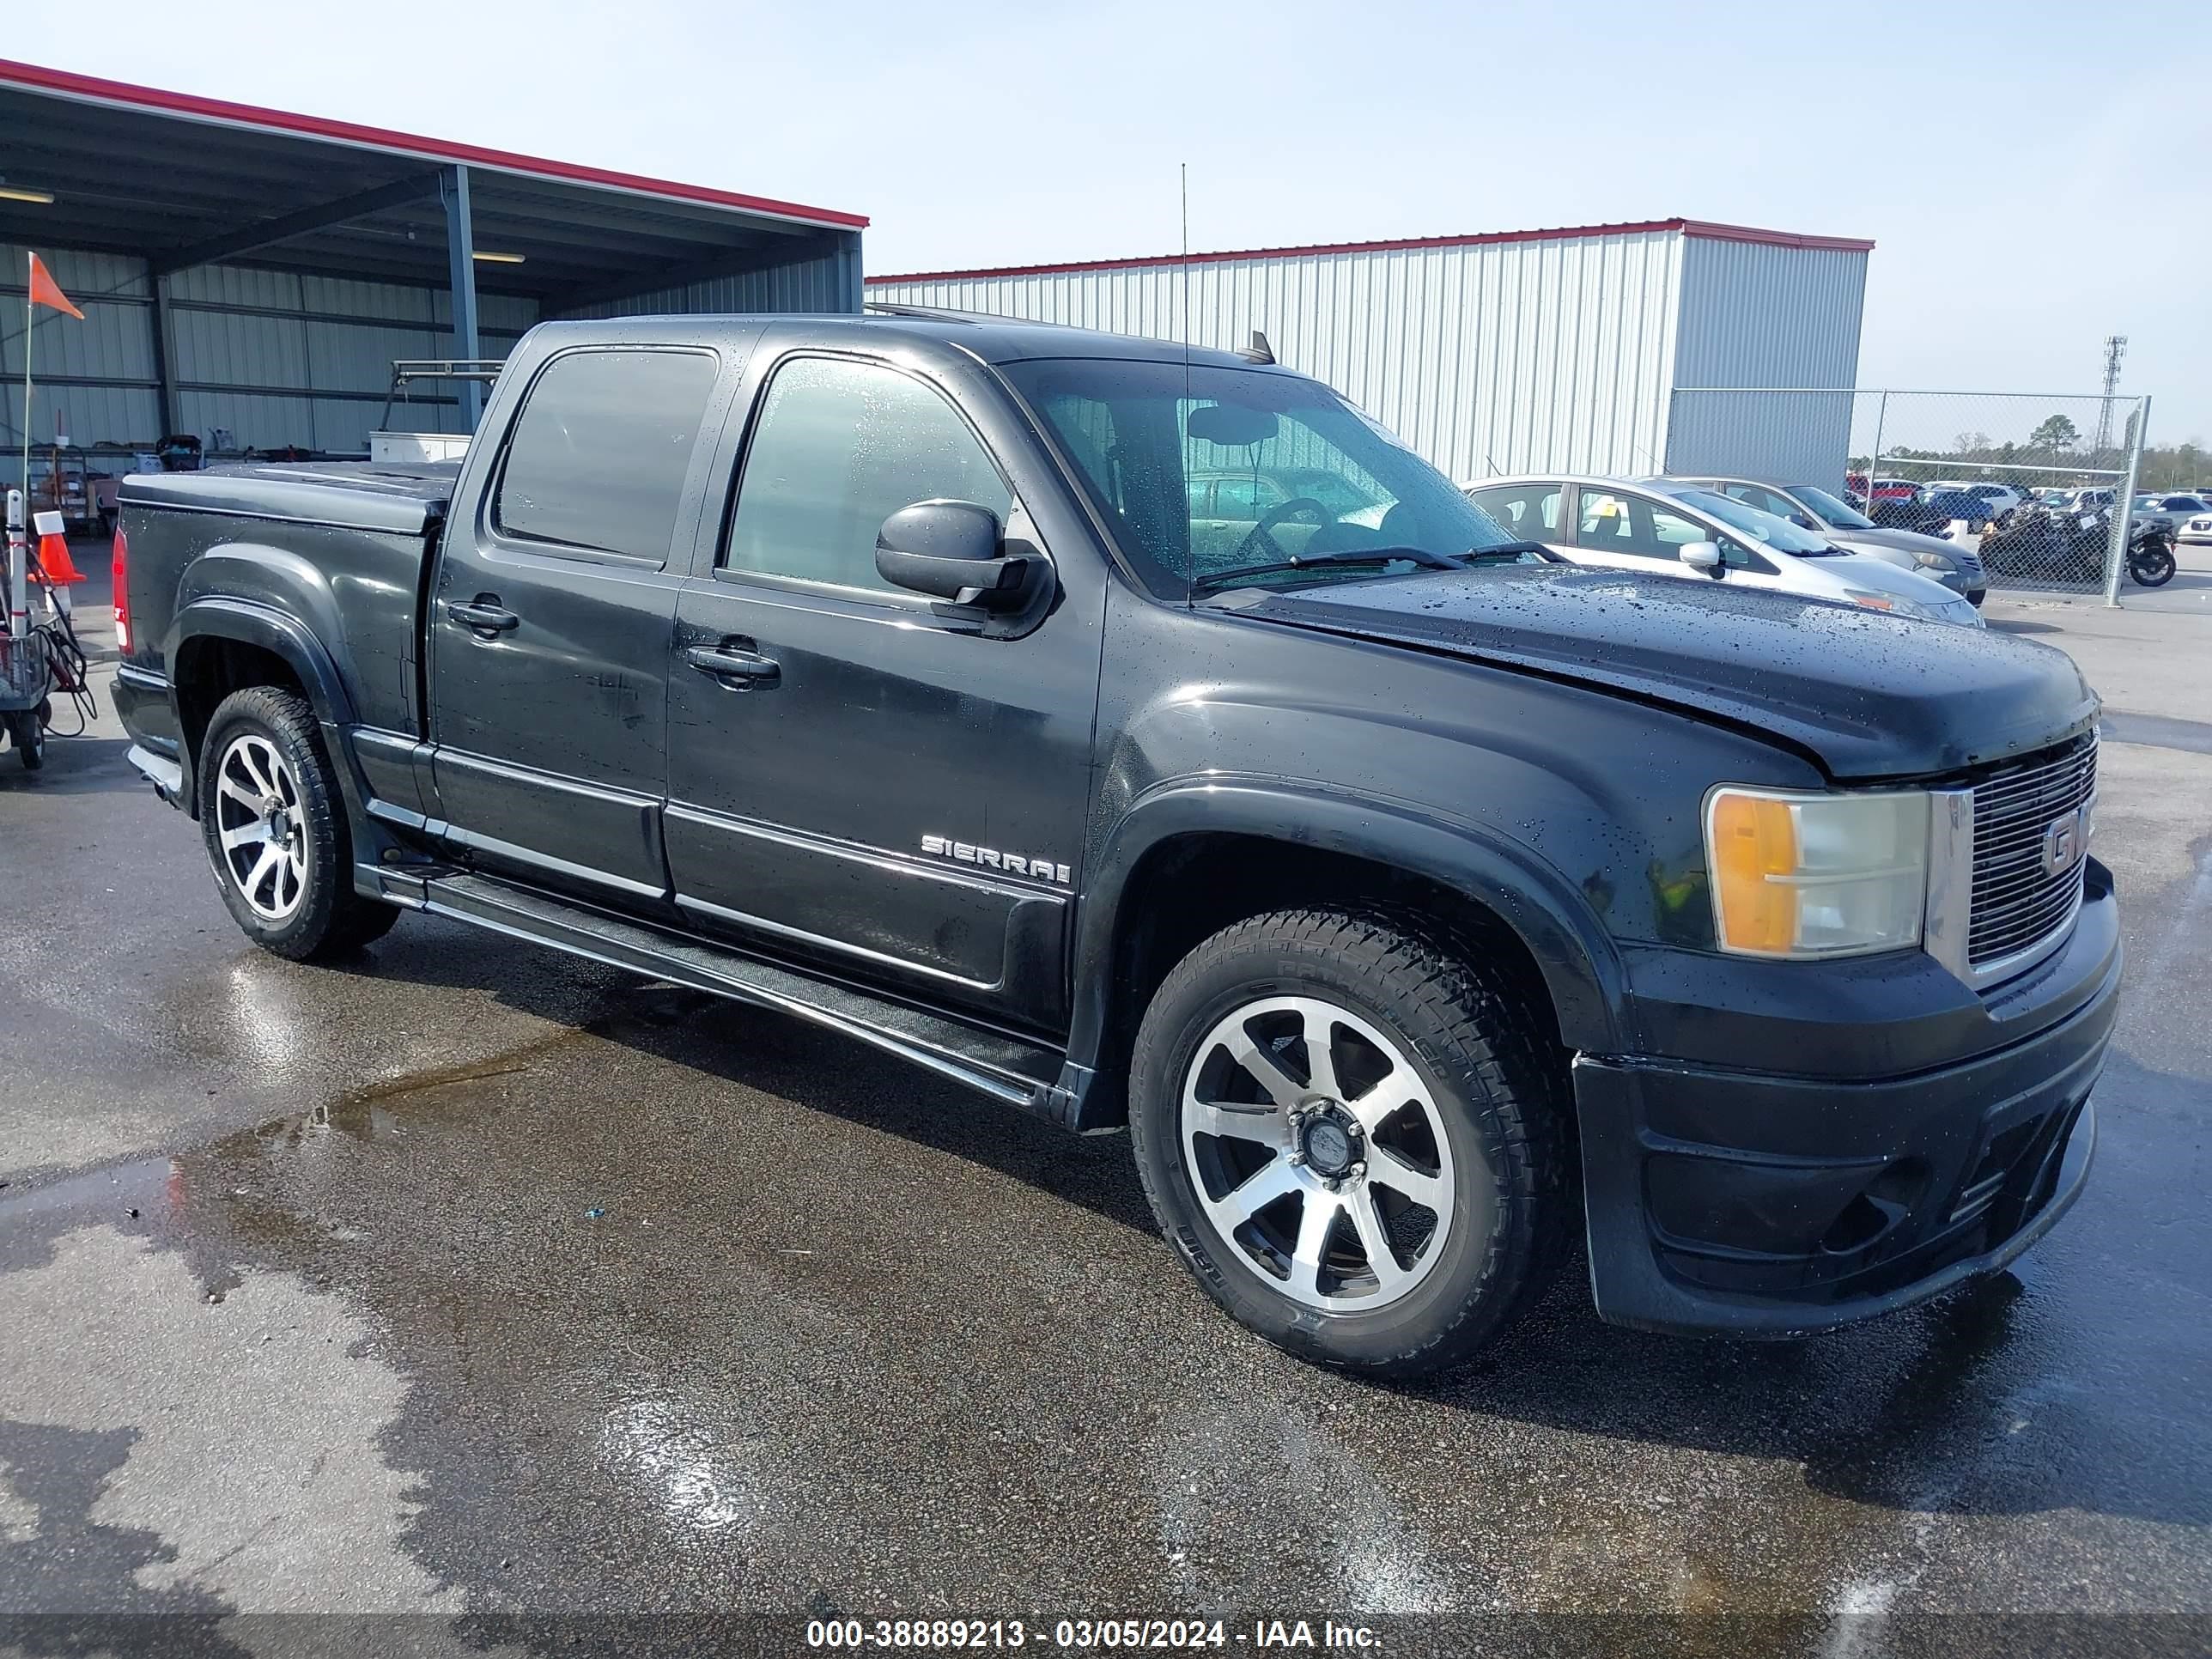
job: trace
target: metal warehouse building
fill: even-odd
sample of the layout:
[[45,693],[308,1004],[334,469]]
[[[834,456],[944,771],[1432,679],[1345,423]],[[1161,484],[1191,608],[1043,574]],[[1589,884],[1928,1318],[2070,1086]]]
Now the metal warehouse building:
[[[502,358],[516,336],[543,319],[658,312],[858,310],[863,216],[131,85],[0,59],[0,453],[11,482],[21,436],[26,249],[36,251],[87,319],[38,312],[32,442],[48,447],[60,431],[106,471],[167,433],[193,433],[214,448],[362,453],[390,389],[394,359]],[[448,381],[392,422],[416,430],[471,430],[482,386]]]
[[1675,219],[1642,223],[872,277],[868,301],[985,312],[1234,349],[1264,331],[1279,362],[1331,383],[1455,478],[1546,468],[1613,473],[1735,470],[1841,480],[1850,430],[1849,397],[1785,400],[1677,392],[1680,388],[1847,387],[1855,385],[1869,242]]

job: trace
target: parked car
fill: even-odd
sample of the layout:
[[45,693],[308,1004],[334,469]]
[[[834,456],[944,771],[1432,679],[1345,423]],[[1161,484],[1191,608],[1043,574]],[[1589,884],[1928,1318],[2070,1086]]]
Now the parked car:
[[1685,479],[1790,522],[1851,553],[1865,555],[1928,576],[1978,606],[1986,594],[1986,579],[1976,549],[1941,537],[1880,526],[1837,497],[1814,485],[1725,477]]
[[[2191,544],[2212,543],[2212,510],[2200,514],[2192,514],[2183,520],[2173,532],[2176,542]],[[2197,498],[2212,503],[2212,494],[2200,495]]]
[[[1239,469],[1191,469],[1186,472],[1186,491],[1193,522],[1248,525],[1274,514],[1282,520],[1270,534],[1280,544],[1296,550],[1322,521],[1379,525],[1389,506],[1340,474],[1312,467],[1283,467],[1264,470],[1249,466]],[[1282,514],[1279,509],[1294,501],[1315,501],[1326,509],[1325,514]]]
[[2136,510],[2131,516],[2134,527],[2140,528],[2154,524],[2165,527],[2177,540],[2183,539],[2182,532],[2191,519],[2212,514],[2212,500],[2192,494],[2154,494],[2138,498]]
[[2005,522],[2027,498],[2020,490],[2001,483],[1977,482],[1966,483],[1963,487],[1966,493],[1980,498],[1987,506],[1990,520],[1999,524]]
[[[1921,485],[1908,480],[1884,477],[1876,479],[1874,498],[1876,501],[1908,501],[1918,500],[1922,493]],[[1867,498],[1864,475],[1852,474],[1846,477],[1847,489],[1856,502],[1863,507]]]
[[1666,478],[1625,479],[1555,475],[1479,481],[1465,485],[1472,500],[1518,535],[1541,541],[1551,556],[1566,562],[1750,587],[1856,605],[1927,621],[1982,626],[1976,607],[1930,579],[1875,557],[1850,554],[1816,533],[1694,483]]
[[[418,910],[805,1018],[1077,1132],[1129,1127],[1139,1173],[1171,1250],[1231,1315],[1299,1355],[1375,1376],[1419,1375],[1480,1349],[1579,1247],[1600,1315],[1638,1328],[1794,1335],[1915,1303],[2013,1261],[2076,1200],[2096,1138],[2089,1094],[2112,1029],[2121,955],[2111,873],[2087,853],[2099,704],[2066,656],[2026,639],[1936,629],[1757,585],[1550,562],[1320,383],[1228,354],[1029,324],[901,316],[646,317],[540,325],[514,346],[465,459],[132,477],[114,547],[118,706],[134,765],[197,821],[222,899],[250,940],[292,959],[351,952]],[[1191,518],[1187,456],[1327,471],[1389,505],[1376,526],[1287,501],[1231,530]],[[1700,536],[1740,533],[1651,487],[1603,483]],[[805,1126],[758,1157],[761,1182],[805,1147]],[[726,1222],[707,1191],[683,1224],[704,1239]],[[1274,532],[1311,524],[1296,556]]]

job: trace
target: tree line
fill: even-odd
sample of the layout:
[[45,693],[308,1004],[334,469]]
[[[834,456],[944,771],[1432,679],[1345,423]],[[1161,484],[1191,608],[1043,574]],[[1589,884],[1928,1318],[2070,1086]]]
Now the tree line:
[[[1980,432],[1959,433],[1948,450],[1886,444],[1877,470],[1923,482],[1953,471],[1971,481],[2001,483],[2026,492],[2064,484],[2063,471],[2116,473],[2124,471],[2134,438],[2134,414],[2117,444],[2100,448],[2087,445],[2076,423],[2063,413],[2053,413],[2036,426],[2023,442],[1998,441]],[[2198,441],[2188,441],[2171,445],[2145,444],[2137,477],[2142,489],[2212,488],[2212,451]],[[1867,457],[1855,454],[1850,463],[1854,472],[1864,472]],[[2062,468],[2061,474],[2037,469]]]

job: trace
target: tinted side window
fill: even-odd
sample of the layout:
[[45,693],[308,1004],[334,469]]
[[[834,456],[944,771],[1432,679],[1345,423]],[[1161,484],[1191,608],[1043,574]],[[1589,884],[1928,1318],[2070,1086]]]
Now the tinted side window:
[[1796,520],[1803,518],[1802,510],[1788,499],[1775,492],[1753,484],[1733,484],[1726,487],[1723,493],[1759,510],[1789,520]]
[[1470,492],[1471,498],[1520,539],[1539,541],[1557,536],[1563,487],[1556,484],[1488,487]]
[[555,358],[538,374],[514,427],[493,506],[493,521],[502,533],[568,549],[621,555],[658,562],[667,559],[682,489],[718,370],[716,358],[700,351],[581,350]]
[[1662,543],[1655,527],[1651,506],[1642,498],[1611,494],[1585,486],[1580,493],[1581,512],[1575,544],[1589,551],[1670,559],[1675,556],[1674,546]]
[[927,385],[886,367],[839,359],[803,357],[787,362],[775,371],[747,455],[723,563],[732,569],[891,592],[875,570],[875,541],[885,519],[903,507],[930,499],[957,499],[982,505],[1006,521],[1012,500],[988,454],[951,405]]
[[1285,497],[1271,483],[1259,478],[1224,478],[1216,484],[1212,516],[1225,520],[1256,522],[1267,510],[1280,504]]

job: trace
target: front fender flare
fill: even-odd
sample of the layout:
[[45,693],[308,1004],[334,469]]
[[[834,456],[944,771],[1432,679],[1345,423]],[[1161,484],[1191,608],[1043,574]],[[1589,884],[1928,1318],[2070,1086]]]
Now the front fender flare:
[[1132,804],[1090,867],[1079,913],[1074,961],[1075,1002],[1068,1054],[1079,1066],[1096,1066],[1105,1048],[1112,1003],[1115,946],[1124,893],[1146,856],[1171,839],[1190,835],[1239,834],[1369,860],[1435,881],[1494,911],[1529,950],[1552,994],[1564,1043],[1585,1052],[1622,1053],[1623,971],[1617,954],[1590,908],[1565,877],[1529,849],[1478,825],[1445,817],[1408,802],[1351,796],[1305,783],[1216,776],[1157,786]]

